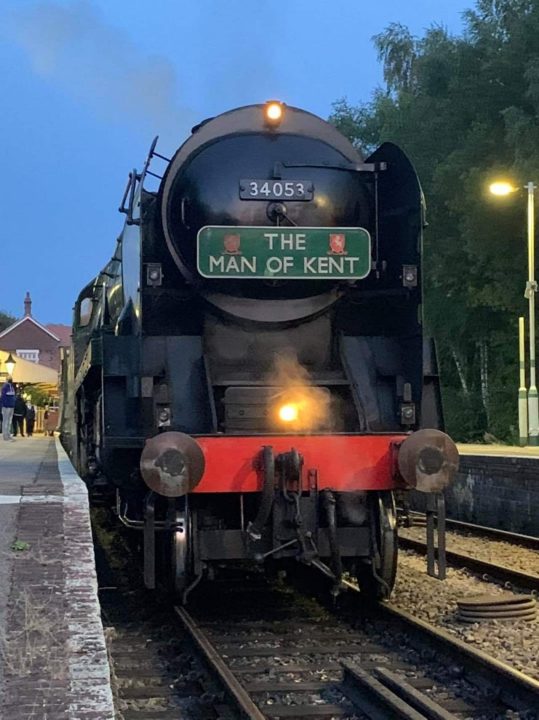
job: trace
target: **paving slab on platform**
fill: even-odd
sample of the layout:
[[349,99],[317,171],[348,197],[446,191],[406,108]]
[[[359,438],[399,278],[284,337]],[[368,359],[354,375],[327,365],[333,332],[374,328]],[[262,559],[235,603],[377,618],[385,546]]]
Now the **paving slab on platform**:
[[3,671],[0,675],[0,717],[17,720],[30,717],[34,720],[108,720],[114,718],[109,668],[99,609],[87,493],[86,486],[76,474],[57,439],[46,437],[32,437],[10,442],[0,441],[0,647]]

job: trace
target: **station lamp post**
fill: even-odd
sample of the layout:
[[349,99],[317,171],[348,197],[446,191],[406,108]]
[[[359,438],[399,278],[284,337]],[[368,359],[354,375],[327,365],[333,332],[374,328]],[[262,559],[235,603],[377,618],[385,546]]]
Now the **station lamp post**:
[[[528,255],[528,279],[526,283],[524,296],[528,299],[529,307],[529,349],[530,383],[528,391],[528,442],[530,446],[539,446],[539,406],[536,382],[535,347],[535,294],[537,290],[537,284],[535,278],[535,213],[534,204],[536,185],[531,181],[524,186],[527,191],[527,233]],[[495,182],[490,185],[490,192],[498,196],[507,196],[519,189],[507,182]],[[519,413],[520,435],[522,439],[523,412],[519,403]],[[522,382],[519,391],[519,402],[522,396]]]
[[7,371],[9,377],[13,377],[13,373],[15,368],[16,362],[13,357],[11,353],[10,352],[5,362],[5,364]]

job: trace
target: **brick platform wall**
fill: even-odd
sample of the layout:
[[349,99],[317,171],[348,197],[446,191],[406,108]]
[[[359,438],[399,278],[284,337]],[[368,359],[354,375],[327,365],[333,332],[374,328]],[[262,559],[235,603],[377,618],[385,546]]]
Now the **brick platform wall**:
[[[447,516],[455,519],[489,526],[539,537],[539,458],[467,455],[461,456],[459,473],[454,483],[446,492]],[[419,493],[412,492],[411,505],[413,509],[424,510],[426,498]]]
[[0,627],[0,657],[4,670],[4,682],[0,694],[0,720],[114,720],[114,713],[108,660],[98,600],[87,489],[76,473],[58,440],[51,439],[35,477],[20,477],[20,505],[17,523],[17,540],[22,543],[20,551],[14,553],[9,596],[6,609],[7,621],[5,631]]

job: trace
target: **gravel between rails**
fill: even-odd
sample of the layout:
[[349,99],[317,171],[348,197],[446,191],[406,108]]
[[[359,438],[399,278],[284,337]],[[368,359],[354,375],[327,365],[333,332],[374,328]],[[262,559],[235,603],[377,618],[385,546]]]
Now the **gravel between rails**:
[[[478,559],[504,566],[512,569],[534,574],[539,576],[539,554],[536,550],[508,542],[495,540],[491,538],[483,538],[477,535],[447,530],[446,535],[447,549],[472,556]],[[408,528],[399,528],[399,536],[424,542],[426,537],[426,528],[419,526]]]
[[457,600],[467,596],[485,593],[493,594],[512,592],[516,595],[523,594],[493,581],[486,581],[478,578],[466,570],[459,570],[449,567],[446,580],[442,581],[427,575],[425,558],[411,551],[400,550],[396,586],[390,600],[393,604],[434,625],[441,627],[462,640],[504,662],[539,681],[539,621],[490,621],[478,623],[464,623],[457,618]]

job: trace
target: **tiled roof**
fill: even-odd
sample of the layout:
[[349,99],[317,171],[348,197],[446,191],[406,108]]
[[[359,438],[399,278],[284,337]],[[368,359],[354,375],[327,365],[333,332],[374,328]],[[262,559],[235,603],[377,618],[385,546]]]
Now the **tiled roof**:
[[[22,318],[18,320],[14,323],[0,332],[0,338],[4,338],[4,337],[9,335],[14,329],[18,327],[23,323],[27,322],[33,323],[37,327],[54,338],[55,340],[59,341],[60,339],[50,328],[43,325],[36,320],[30,315],[27,315]],[[62,327],[67,327],[65,326],[59,326]]]
[[71,335],[72,329],[70,326],[61,324],[48,324],[44,326],[54,335],[59,338],[61,346],[69,346],[71,342]]

